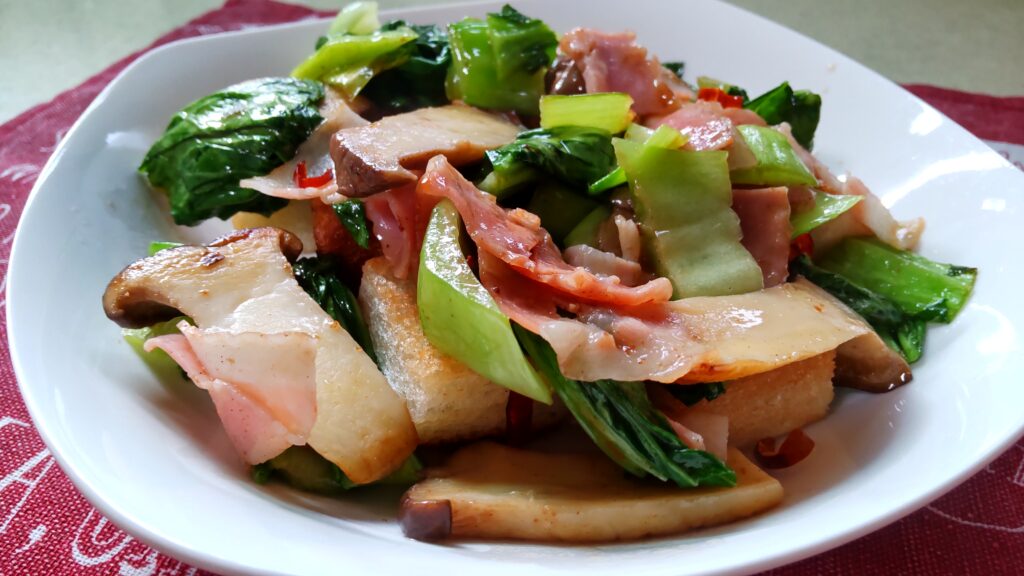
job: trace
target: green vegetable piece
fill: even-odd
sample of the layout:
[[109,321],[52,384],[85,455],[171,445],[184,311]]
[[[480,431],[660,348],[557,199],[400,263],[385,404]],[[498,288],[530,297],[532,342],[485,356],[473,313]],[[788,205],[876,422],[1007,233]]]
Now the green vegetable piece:
[[663,62],[662,66],[670,71],[678,77],[682,79],[685,69],[685,62],[679,61],[672,61],[670,62]]
[[331,36],[308,58],[294,69],[291,74],[295,78],[321,81],[340,90],[349,98],[354,98],[377,73],[403,64],[410,58],[412,51],[408,45],[416,40],[420,35],[408,27],[395,30],[374,32],[367,35],[347,35]]
[[631,123],[627,128],[623,136],[626,139],[634,142],[643,143],[647,141],[654,133],[654,130],[646,127],[640,124]]
[[815,202],[812,208],[791,215],[792,238],[802,235],[836,218],[850,209],[862,200],[863,196],[853,195],[843,195],[829,194],[815,190],[814,194]]
[[545,95],[540,98],[540,126],[547,129],[563,126],[580,126],[600,129],[615,134],[623,132],[631,123],[633,115],[631,111],[633,100],[627,93],[598,93],[596,94],[562,95]]
[[565,247],[576,245],[582,245],[597,246],[597,239],[600,227],[611,215],[611,207],[607,205],[600,205],[580,221],[565,237],[563,243]]
[[540,217],[543,228],[548,231],[556,242],[560,244],[565,237],[589,214],[598,206],[597,202],[575,193],[556,183],[546,183],[539,186],[534,192],[526,209]]
[[302,258],[293,264],[293,271],[298,283],[323,310],[340,324],[353,338],[370,358],[377,362],[371,338],[358,303],[353,293],[335,274],[333,263],[329,259],[317,257]]
[[527,165],[519,162],[510,162],[498,170],[493,170],[477,185],[480,189],[493,195],[500,200],[520,190],[526,185],[531,184],[542,178],[543,174]]
[[747,93],[744,89],[717,79],[706,76],[698,76],[697,83],[698,88],[715,88],[721,90],[731,96],[737,96],[742,98],[744,105],[749,101],[749,97]]
[[544,90],[544,75],[547,67],[553,59],[557,42],[555,34],[541,21],[526,17],[506,5],[500,13],[489,14],[486,22],[471,17],[449,25],[448,29],[452,59],[446,83],[446,92],[450,100],[462,100],[471,105],[489,109],[513,110],[522,114],[537,115],[538,101]]
[[801,275],[842,301],[866,320],[889,347],[898,352],[910,363],[916,362],[922,356],[924,343],[926,322],[936,316],[937,311],[927,311],[917,316],[909,314],[892,300],[858,285],[841,275],[816,266],[804,255],[790,263],[790,272]]
[[688,136],[683,134],[676,129],[668,125],[661,125],[650,134],[644,142],[648,146],[670,149],[681,149],[688,141]]
[[550,129],[537,129],[521,132],[513,142],[485,153],[493,168],[493,176],[489,176],[481,184],[485,190],[499,196],[507,192],[510,183],[516,187],[545,174],[575,189],[586,190],[592,182],[598,181],[615,168],[615,157],[610,134],[603,130],[574,126],[564,126]]
[[188,321],[188,317],[181,316],[159,323],[148,327],[135,329],[122,328],[122,335],[125,340],[161,382],[173,382],[182,380],[182,371],[176,362],[163,350],[155,349],[150,352],[146,352],[143,347],[147,340],[154,337],[180,333],[176,325],[183,320]]
[[935,262],[912,252],[897,250],[875,239],[859,238],[847,238],[815,262],[825,269],[841,275],[858,285],[891,300],[907,313],[913,315],[924,315],[926,319],[946,323],[950,323],[964,306],[972,291],[977,275],[977,269]]
[[506,3],[500,12],[488,14],[486,20],[491,43],[496,59],[496,69],[499,80],[514,78],[524,73],[531,74],[546,69],[555,57],[558,39],[552,30],[540,20],[528,17],[519,12]]
[[417,302],[424,334],[431,344],[493,382],[545,404],[552,403],[551,393],[527,362],[514,336],[509,321],[470,269],[459,242],[460,220],[458,212],[450,201],[442,200],[433,210],[423,242],[417,287]]
[[623,185],[627,183],[625,171],[620,166],[616,168],[598,180],[588,186],[588,193],[592,195],[599,195],[609,190]]
[[163,250],[176,247],[184,245],[181,243],[176,242],[158,241],[154,241],[149,244],[148,251],[148,255],[151,256]]
[[751,101],[747,102],[743,107],[757,113],[770,125],[776,125],[786,121],[791,127],[794,138],[805,148],[809,150],[813,148],[813,139],[820,117],[821,99],[819,95],[809,91],[793,91],[787,82],[783,82],[781,85]]
[[[251,474],[254,481],[263,485],[273,477],[277,477],[294,487],[304,491],[327,495],[337,495],[360,486],[352,482],[341,469],[308,446],[292,446],[271,460],[257,465],[252,468]],[[415,456],[410,456],[397,471],[370,485],[409,485],[417,481],[422,466]]]
[[351,234],[357,245],[363,248],[368,248],[370,235],[368,222],[365,213],[365,207],[362,201],[358,199],[350,199],[343,202],[332,205],[333,210],[341,223],[347,230]]
[[785,135],[771,128],[752,125],[742,125],[735,128],[756,161],[754,166],[731,170],[730,177],[734,184],[760,185],[762,186],[817,185],[817,180],[796,154]]
[[378,16],[378,2],[353,2],[341,9],[338,13],[328,29],[327,36],[347,34],[363,35],[372,33],[380,27]]
[[716,457],[706,452],[690,449],[682,443],[662,416],[651,406],[643,382],[623,383],[607,380],[595,382],[578,382],[565,378],[560,372],[555,354],[546,341],[515,324],[516,335],[535,366],[598,447],[610,458],[631,474],[642,477],[649,474],[663,481],[671,481],[684,488],[700,486],[735,486],[736,474]]
[[677,385],[670,385],[663,387],[675,398],[687,406],[693,406],[704,400],[709,402],[726,393],[726,388],[724,384],[720,382],[713,383]]
[[237,185],[241,179],[263,175],[293,158],[296,150],[322,120],[317,108],[324,95],[322,86],[315,82],[285,78],[263,78],[237,84],[191,103],[174,116],[163,135],[149,150],[139,169],[154,186],[164,188],[169,196],[171,214],[177,224],[194,225],[211,217],[228,218],[240,210],[268,215],[287,204],[287,200],[271,197]]
[[443,105],[449,103],[444,86],[451,60],[447,34],[441,29],[432,25],[413,25],[400,20],[388,23],[381,27],[381,32],[405,28],[413,29],[419,35],[411,45],[411,55],[407,61],[396,67],[377,73],[360,93],[388,113],[399,113],[423,107]]
[[741,234],[738,218],[731,208],[732,191],[725,152],[713,151],[693,152],[667,149],[616,139],[614,145],[619,164],[626,172],[637,216],[649,255],[659,275],[669,278],[673,285],[675,298],[736,294],[759,290],[763,285],[761,269],[740,242]]
[[[652,130],[636,123],[629,125],[624,134],[625,139],[633,142],[644,143],[650,146],[673,149],[679,149],[686,145],[689,138],[671,126],[665,125],[659,126],[656,130]],[[597,195],[627,183],[626,174],[622,167],[617,167],[600,179],[589,185],[588,192],[592,195]]]

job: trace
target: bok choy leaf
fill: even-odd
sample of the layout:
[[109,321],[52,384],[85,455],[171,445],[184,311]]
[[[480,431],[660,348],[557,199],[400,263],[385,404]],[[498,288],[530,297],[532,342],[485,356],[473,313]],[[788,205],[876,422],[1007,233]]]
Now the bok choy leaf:
[[514,324],[519,340],[538,372],[545,378],[586,432],[602,451],[627,471],[636,476],[651,475],[663,481],[671,481],[684,488],[703,486],[735,486],[736,473],[714,456],[706,452],[692,449],[684,445],[665,420],[652,406],[642,382],[625,383],[608,380],[593,382],[579,382],[567,379],[560,372],[555,354],[545,340]]
[[193,225],[212,217],[227,218],[240,211],[256,212],[267,215],[283,207],[287,201],[238,186],[240,179],[263,175],[292,159],[298,146],[305,141],[322,119],[317,109],[325,94],[320,83],[290,78],[263,78],[248,81],[229,87],[191,103],[174,116],[163,135],[148,151],[139,169],[152,185],[164,189],[168,195],[172,218],[179,225]]

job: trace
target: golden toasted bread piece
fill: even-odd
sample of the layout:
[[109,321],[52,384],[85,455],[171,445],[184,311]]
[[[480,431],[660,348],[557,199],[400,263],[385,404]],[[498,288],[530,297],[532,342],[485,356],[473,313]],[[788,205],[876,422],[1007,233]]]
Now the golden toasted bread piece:
[[781,435],[819,420],[826,415],[834,395],[832,381],[834,370],[835,350],[763,373],[725,383],[725,393],[711,401],[703,400],[689,409],[728,416],[729,422],[729,444],[742,447],[752,444],[763,438]]
[[[438,443],[479,438],[505,432],[505,409],[509,394],[508,390],[487,380],[453,358],[442,353],[430,344],[423,333],[416,304],[415,280],[398,280],[390,272],[386,260],[376,257],[364,265],[359,297],[381,369],[391,386],[405,398],[421,441],[425,443]],[[553,424],[565,414],[561,405],[549,406],[533,403],[533,423],[537,428]]]
[[673,534],[701,527],[727,523],[762,512],[778,504],[784,495],[781,484],[751,463],[738,451],[731,448],[727,462],[737,473],[736,487],[683,489],[673,484],[631,478],[602,454],[556,454],[525,451],[489,442],[481,442],[459,450],[441,467],[427,470],[428,478],[408,489],[402,500],[400,517],[406,536],[423,539],[462,538],[512,539],[575,542],[604,542]]
[[288,205],[268,216],[249,212],[240,212],[231,217],[231,224],[236,229],[256,228],[270,226],[286,230],[298,237],[307,251],[313,251],[316,247],[312,232],[312,213],[309,201],[293,200]]

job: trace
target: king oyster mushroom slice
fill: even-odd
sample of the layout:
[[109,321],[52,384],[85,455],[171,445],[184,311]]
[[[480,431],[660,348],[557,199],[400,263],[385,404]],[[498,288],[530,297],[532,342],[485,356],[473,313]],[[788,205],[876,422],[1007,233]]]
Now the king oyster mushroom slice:
[[141,327],[182,314],[190,316],[200,330],[223,334],[305,334],[315,340],[316,417],[307,439],[309,446],[337,465],[356,483],[372,482],[395,470],[412,452],[419,442],[404,400],[392,390],[374,363],[339,324],[324,312],[295,281],[290,263],[302,252],[302,243],[289,232],[273,228],[239,230],[206,246],[184,246],[163,251],[130,265],[112,279],[102,299],[108,318],[125,327]]
[[368,125],[343,129],[337,132],[332,139],[331,152],[334,160],[338,192],[349,197],[362,197],[416,181],[418,176],[411,170],[423,169],[429,159],[438,154],[444,155],[455,166],[480,161],[487,150],[499,147],[513,141],[521,128],[502,118],[465,105],[455,104],[441,107],[423,108],[410,112],[386,117]]
[[728,523],[767,510],[782,501],[783,489],[779,482],[755,466],[736,449],[729,449],[727,464],[737,472],[737,486],[681,489],[674,484],[628,478],[624,471],[602,454],[558,454],[527,451],[482,441],[458,450],[444,465],[426,470],[427,478],[411,487],[403,497],[398,515],[406,536],[422,540],[458,538],[510,539],[573,542],[604,542],[674,534],[701,527]]

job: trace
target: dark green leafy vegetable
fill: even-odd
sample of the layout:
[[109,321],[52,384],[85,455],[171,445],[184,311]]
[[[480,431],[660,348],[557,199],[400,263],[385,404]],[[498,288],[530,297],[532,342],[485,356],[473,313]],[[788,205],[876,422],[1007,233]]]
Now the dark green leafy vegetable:
[[284,206],[287,201],[238,186],[241,179],[262,175],[292,159],[296,150],[322,120],[317,107],[325,95],[320,83],[289,78],[263,78],[240,83],[195,101],[176,114],[163,135],[149,150],[139,169],[153,185],[165,189],[169,197],[171,214],[177,224],[193,225],[212,217],[227,218],[239,211],[255,212],[267,215]]
[[418,35],[417,39],[406,47],[412,52],[407,61],[396,67],[379,73],[363,88],[362,95],[389,112],[402,112],[428,106],[444,105],[448,102],[445,90],[445,81],[451,59],[447,34],[441,29],[432,25],[414,25],[398,20],[383,25],[380,30],[387,31],[403,28],[413,29]]
[[679,61],[673,61],[671,62],[663,62],[662,65],[664,67],[681,79],[683,77],[685,69],[685,62]]
[[692,406],[703,400],[711,401],[717,398],[726,392],[725,384],[719,382],[711,383],[679,385],[670,385],[663,387],[674,397],[687,406]]
[[524,114],[537,115],[539,97],[544,93],[544,75],[547,67],[554,58],[558,38],[542,21],[526,17],[507,5],[500,12],[489,14],[486,21],[469,18],[451,24],[448,28],[452,61],[446,80],[446,92],[450,100],[462,100],[470,105],[490,109],[513,110]]
[[[251,477],[257,484],[265,484],[272,478],[277,477],[294,487],[305,491],[328,495],[336,495],[358,486],[349,479],[340,468],[320,455],[308,446],[293,446],[269,461],[253,466],[251,470]],[[399,469],[374,484],[393,485],[408,485],[417,481],[422,466],[414,456],[410,456]]]
[[910,363],[918,361],[923,352],[926,323],[937,319],[941,313],[940,308],[927,309],[917,313],[908,313],[892,300],[856,284],[842,275],[814,265],[805,255],[790,263],[790,272],[801,275],[842,301],[866,320],[886,343],[889,347],[898,352]]
[[816,261],[819,266],[843,276],[854,283],[889,299],[909,314],[930,314],[938,310],[938,316],[933,320],[945,323],[950,323],[964,306],[973,288],[977,274],[976,269],[935,262],[912,252],[897,250],[875,239],[849,237]]
[[365,207],[362,201],[358,199],[350,199],[343,202],[332,205],[333,210],[341,223],[348,231],[359,246],[363,248],[368,248],[370,235],[369,228],[365,213]]
[[561,244],[564,238],[588,215],[598,206],[597,202],[590,198],[573,192],[554,182],[546,182],[537,187],[526,207],[527,211],[537,215],[541,220],[542,227],[549,232],[556,243]]
[[540,174],[548,175],[575,189],[584,190],[592,183],[601,179],[616,167],[614,151],[611,144],[611,135],[603,130],[572,126],[564,126],[548,129],[535,129],[520,133],[514,141],[500,148],[486,152],[494,173],[480,185],[483,189],[497,195],[507,190],[509,182],[520,184],[534,180]]
[[560,372],[554,352],[542,338],[514,325],[518,339],[538,371],[548,382],[593,441],[613,460],[629,472],[638,476],[649,474],[663,481],[672,481],[681,487],[712,486],[735,486],[736,473],[711,454],[689,448],[683,444],[662,416],[653,407],[648,399],[644,383],[624,383],[607,380],[581,383],[567,379]]
[[821,99],[819,95],[806,90],[794,91],[786,81],[782,84],[766,93],[746,103],[744,107],[757,113],[771,126],[785,121],[791,126],[793,137],[805,148],[809,150],[813,147],[813,139],[820,117]]
[[342,326],[376,363],[376,359],[372,342],[357,301],[350,289],[338,278],[329,259],[311,257],[298,260],[293,266],[296,279],[305,291],[333,318],[339,322]]

